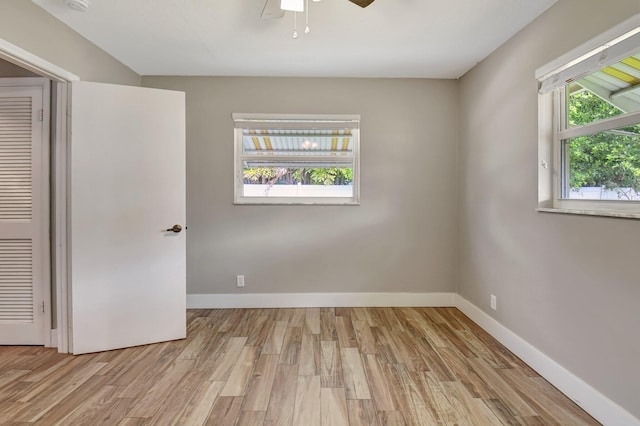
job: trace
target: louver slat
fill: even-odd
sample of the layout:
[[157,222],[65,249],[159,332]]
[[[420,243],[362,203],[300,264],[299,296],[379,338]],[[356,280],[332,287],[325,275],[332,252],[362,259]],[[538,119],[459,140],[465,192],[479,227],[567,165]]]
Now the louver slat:
[[8,97],[0,99],[0,166],[1,170],[0,175],[0,221],[28,221],[32,219],[32,181],[31,177],[32,152],[31,148],[32,140],[31,130],[32,124],[32,106],[30,97]]
[[0,239],[0,324],[13,323],[34,323],[34,314],[32,260],[32,241],[28,239]]

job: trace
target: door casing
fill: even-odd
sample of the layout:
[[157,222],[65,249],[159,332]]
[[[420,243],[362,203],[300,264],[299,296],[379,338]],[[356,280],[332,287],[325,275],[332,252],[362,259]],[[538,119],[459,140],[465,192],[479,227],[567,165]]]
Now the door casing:
[[[68,216],[69,207],[68,188],[68,143],[69,139],[68,128],[68,103],[70,82],[80,80],[79,77],[3,39],[0,39],[0,58],[33,72],[52,81],[53,85],[52,93],[53,97],[51,116],[51,174],[51,236],[52,240],[51,249],[51,260],[54,273],[51,278],[55,286],[55,299],[57,328],[45,334],[45,346],[57,347],[59,352],[68,353],[70,349],[70,331],[69,310],[70,282],[68,258],[69,239]],[[52,329],[50,320],[48,328]]]

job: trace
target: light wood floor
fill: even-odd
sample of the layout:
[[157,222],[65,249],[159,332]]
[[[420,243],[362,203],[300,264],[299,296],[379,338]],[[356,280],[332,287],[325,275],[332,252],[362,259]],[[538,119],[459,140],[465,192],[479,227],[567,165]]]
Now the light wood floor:
[[501,424],[544,425],[597,424],[594,420],[455,308],[325,308],[321,309],[266,309],[192,310],[188,312],[188,339],[78,357],[58,354],[55,350],[25,347],[0,347],[0,424],[85,425],[104,424],[253,425],[468,425]]

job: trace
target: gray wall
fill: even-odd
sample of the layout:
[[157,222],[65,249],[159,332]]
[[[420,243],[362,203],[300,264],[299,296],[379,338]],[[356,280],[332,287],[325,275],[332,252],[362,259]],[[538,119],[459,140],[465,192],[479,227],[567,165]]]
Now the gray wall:
[[0,59],[0,77],[37,77],[37,75],[29,71],[4,60]]
[[[460,272],[459,293],[519,335],[640,419],[640,277],[637,270],[640,221],[536,213],[537,191],[537,89],[534,73],[536,69],[628,17],[640,11],[640,2],[633,0],[606,2],[595,0],[562,0],[463,77],[460,86],[460,248],[459,252]],[[498,297],[498,312],[489,309],[490,293]]]
[[[458,81],[432,80],[187,77],[143,77],[143,86],[185,91],[187,102],[187,210],[188,224],[187,263],[188,293],[357,292],[454,292],[455,255],[457,239],[456,170]],[[361,206],[233,206],[233,112],[288,113],[361,113]],[[235,287],[236,274],[246,275],[246,287],[240,290]]]
[[140,76],[68,27],[29,0],[0,0],[0,37],[64,69],[77,75],[83,80],[128,85],[140,85]]

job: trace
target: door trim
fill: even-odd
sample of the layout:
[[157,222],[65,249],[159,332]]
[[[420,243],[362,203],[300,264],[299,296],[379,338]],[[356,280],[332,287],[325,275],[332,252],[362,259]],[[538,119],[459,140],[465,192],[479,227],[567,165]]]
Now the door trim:
[[[69,239],[68,216],[69,207],[68,188],[69,181],[68,176],[68,93],[70,82],[81,80],[78,76],[55,65],[3,39],[0,39],[0,58],[24,68],[49,79],[54,82],[52,91],[54,98],[51,114],[51,173],[51,208],[50,212],[52,219],[50,232],[53,243],[51,247],[51,260],[55,273],[51,277],[56,290],[56,339],[51,339],[51,314],[45,333],[45,346],[52,346],[57,343],[58,352],[68,353],[70,348],[69,296],[70,298],[69,284],[68,243]],[[50,285],[46,292],[50,294]],[[51,299],[49,295],[49,303],[51,306]]]
[[3,39],[0,39],[0,58],[8,61],[16,65],[54,81],[62,83],[79,80],[79,77],[11,43]]

